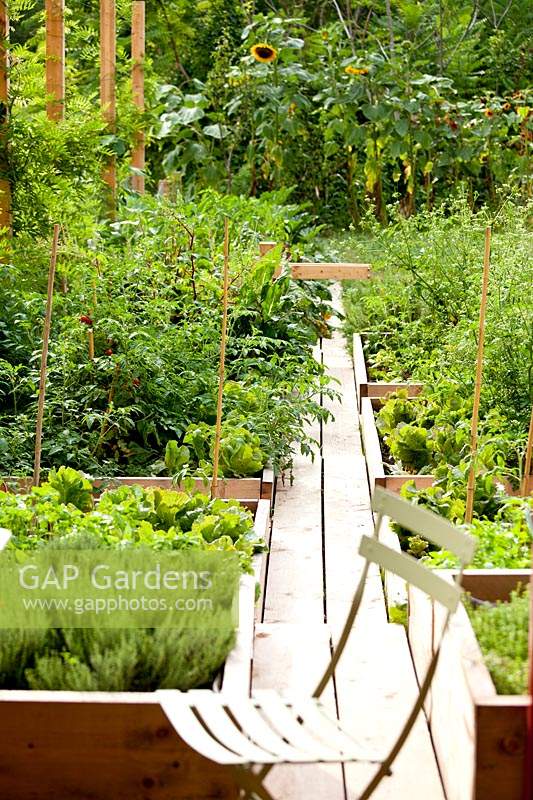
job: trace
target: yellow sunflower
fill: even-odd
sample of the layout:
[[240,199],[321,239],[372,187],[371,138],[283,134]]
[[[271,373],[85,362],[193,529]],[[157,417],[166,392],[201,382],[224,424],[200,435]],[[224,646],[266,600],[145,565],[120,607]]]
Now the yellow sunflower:
[[345,72],[350,75],[367,75],[369,71],[367,68],[357,68],[351,65],[349,65],[345,68]]
[[265,63],[269,63],[274,61],[277,57],[277,53],[276,49],[269,45],[265,43],[259,43],[252,46],[250,51],[253,56],[258,62]]

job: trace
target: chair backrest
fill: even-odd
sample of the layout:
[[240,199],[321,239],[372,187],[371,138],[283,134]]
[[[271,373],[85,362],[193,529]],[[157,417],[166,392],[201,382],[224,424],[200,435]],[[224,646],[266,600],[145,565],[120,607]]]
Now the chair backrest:
[[[372,508],[378,514],[373,537],[362,536],[359,553],[369,561],[375,563],[384,569],[393,572],[408,582],[425,592],[452,612],[456,610],[461,596],[460,577],[463,569],[472,559],[475,549],[475,540],[460,528],[434,513],[411,503],[398,496],[377,486],[372,499]],[[388,517],[412,532],[453,553],[459,559],[460,567],[458,579],[453,584],[441,577],[408,554],[399,552],[379,542],[379,531],[384,517]]]

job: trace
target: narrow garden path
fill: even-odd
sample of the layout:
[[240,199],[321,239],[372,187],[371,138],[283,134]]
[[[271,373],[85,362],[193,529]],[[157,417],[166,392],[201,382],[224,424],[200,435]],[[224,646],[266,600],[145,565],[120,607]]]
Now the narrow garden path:
[[[311,431],[322,447],[314,462],[299,455],[295,460],[294,486],[278,486],[263,603],[259,610],[254,651],[253,688],[312,692],[328,660],[331,647],[345,619],[358,576],[360,561],[357,553],[360,536],[373,528],[368,483],[357,420],[357,408],[352,365],[341,333],[336,331],[331,340],[323,340],[315,354],[339,382],[340,401],[324,401],[336,419]],[[333,685],[328,687],[325,699],[354,734],[383,752],[393,741],[407,715],[416,692],[415,677],[405,633],[401,626],[388,624],[380,576],[377,569],[369,575],[363,607]],[[344,769],[336,766],[283,767],[273,769],[269,784],[275,796],[287,800],[355,800],[373,771],[368,766],[350,765]],[[374,796],[378,800],[407,797],[411,800],[445,800],[427,726],[421,716],[395,766],[393,777],[384,781]],[[340,308],[340,290],[336,287],[336,304]]]

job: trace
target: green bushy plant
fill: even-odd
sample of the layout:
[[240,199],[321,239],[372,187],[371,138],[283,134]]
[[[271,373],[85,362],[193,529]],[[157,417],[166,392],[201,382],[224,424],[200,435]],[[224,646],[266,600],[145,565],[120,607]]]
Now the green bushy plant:
[[530,619],[530,603],[529,590],[517,590],[512,592],[509,601],[492,604],[475,605],[467,602],[467,609],[471,623],[483,654],[484,659],[499,694],[526,694],[528,679],[528,634]]
[[[58,470],[62,478],[60,489],[55,474],[52,482],[33,489],[27,494],[0,493],[0,526],[12,532],[9,548],[29,549],[45,547],[83,547],[102,548],[149,547],[156,550],[196,549],[233,551],[238,554],[243,571],[252,572],[251,560],[254,553],[264,549],[264,543],[254,532],[252,515],[236,501],[211,500],[200,492],[190,495],[186,492],[160,489],[147,489],[137,486],[123,486],[105,491],[93,509],[92,498],[96,491],[86,477],[71,470]],[[68,477],[70,488],[75,487],[75,493],[63,491]],[[78,488],[80,484],[84,487],[81,495]]]

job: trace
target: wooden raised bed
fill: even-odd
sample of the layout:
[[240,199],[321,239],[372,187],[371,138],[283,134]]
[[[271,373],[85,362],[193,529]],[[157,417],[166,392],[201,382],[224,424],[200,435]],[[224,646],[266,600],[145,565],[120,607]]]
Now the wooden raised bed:
[[409,397],[419,396],[424,384],[412,382],[383,382],[369,381],[368,372],[362,340],[360,334],[354,334],[353,339],[353,360],[357,397],[359,405],[359,410],[361,413],[361,402],[363,398],[379,399],[383,401],[386,398],[391,394],[402,390],[406,390]]
[[[424,384],[410,383],[380,383],[368,381],[366,364],[360,335],[353,335],[353,359],[357,398],[359,407],[361,431],[366,458],[371,493],[377,484],[398,493],[407,480],[413,480],[417,488],[422,489],[433,485],[435,476],[423,474],[409,474],[389,475],[385,473],[383,455],[374,415],[374,411],[380,408],[389,395],[400,390],[407,390],[409,398],[419,396]],[[526,483],[526,497],[533,492],[533,473]],[[514,490],[508,482],[504,482],[509,495],[520,496],[520,489]]]
[[373,493],[375,486],[381,486],[393,492],[399,492],[406,482],[412,480],[418,488],[426,488],[434,483],[434,476],[430,475],[405,473],[397,475],[386,475],[384,467],[384,461],[374,414],[374,409],[381,405],[382,400],[366,397],[361,400],[360,427],[366,460],[371,493]]
[[[272,469],[264,468],[259,478],[237,478],[219,479],[217,487],[217,497],[224,499],[253,500],[265,499],[272,501],[274,493],[275,477]],[[138,485],[144,487],[155,487],[180,490],[180,485],[173,484],[172,478],[153,476],[155,477],[134,477],[113,477],[96,479],[92,481],[95,487],[104,486],[108,488],[115,488],[121,485]],[[21,490],[25,490],[32,486],[31,478],[7,477],[0,479],[0,490],[9,490],[13,485]],[[209,493],[209,486],[206,487],[202,480],[196,478],[195,483],[197,489]]]
[[[426,712],[446,793],[447,800],[523,800],[524,757],[526,745],[526,714],[530,700],[527,696],[510,696],[498,695],[484,661],[466,611],[460,606],[444,642],[440,660],[426,707]],[[409,591],[409,639],[416,671],[419,678],[425,673],[444,617],[441,608],[433,605],[429,598],[412,587]],[[511,590],[530,580],[531,570],[472,570],[466,572],[463,582],[466,590],[478,599],[491,601],[507,599]]]
[[[153,693],[58,692],[2,690],[0,697],[0,797],[11,800],[62,800],[68,798],[88,800],[174,800],[178,797],[196,800],[211,798],[238,800],[238,791],[228,772],[192,752],[174,732]],[[264,554],[254,558],[255,575],[241,577],[239,597],[239,624],[236,645],[225,663],[222,679],[222,691],[247,694],[250,690],[254,626],[255,586],[263,574]],[[265,498],[255,502],[255,531],[266,539],[270,522],[270,503]]]

